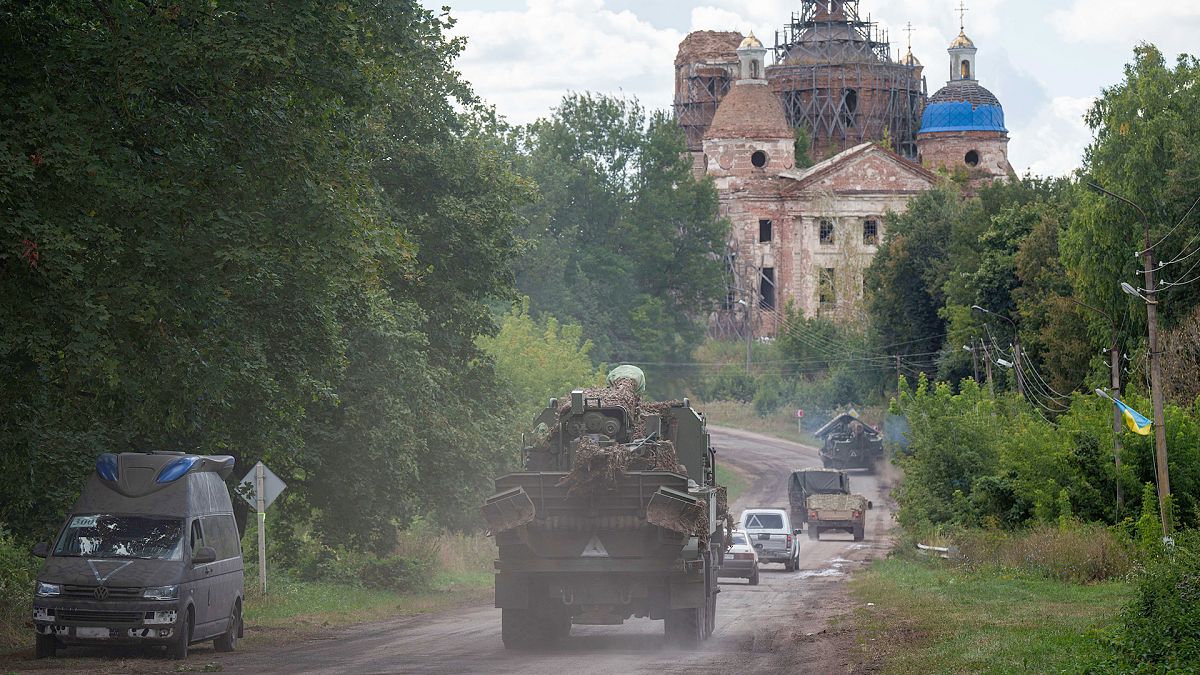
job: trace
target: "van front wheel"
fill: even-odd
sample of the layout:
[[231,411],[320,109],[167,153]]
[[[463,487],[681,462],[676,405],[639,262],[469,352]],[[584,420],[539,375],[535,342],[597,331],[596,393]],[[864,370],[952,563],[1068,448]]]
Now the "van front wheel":
[[53,635],[47,635],[37,634],[35,645],[35,657],[39,659],[53,657],[56,655],[57,647],[57,638]]
[[237,638],[241,628],[242,616],[241,601],[235,601],[226,632],[214,640],[214,646],[217,652],[233,652],[236,648]]
[[192,626],[192,610],[189,608],[182,616],[176,628],[177,632],[173,640],[167,647],[167,657],[173,660],[182,660],[187,658],[190,641]]

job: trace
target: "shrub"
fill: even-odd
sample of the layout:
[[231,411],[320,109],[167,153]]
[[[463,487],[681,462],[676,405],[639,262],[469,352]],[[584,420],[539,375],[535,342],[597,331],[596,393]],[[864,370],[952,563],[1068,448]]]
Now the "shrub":
[[1133,569],[1134,561],[1132,546],[1119,533],[1100,525],[1090,524],[1072,524],[1063,526],[1041,525],[1025,531],[1016,532],[969,530],[955,536],[963,563],[972,566],[998,566],[1021,570],[1062,581],[1078,583],[1088,583],[1123,577]]
[[1096,669],[1120,672],[1197,672],[1200,668],[1200,533],[1193,531],[1179,536],[1173,548],[1163,550],[1148,561],[1143,572],[1137,578],[1136,598],[1123,610],[1119,627],[1107,638],[1111,651],[1109,660]]
[[39,566],[39,561],[31,555],[27,547],[13,538],[6,530],[0,527],[0,651],[5,651],[32,639],[32,632],[25,624],[29,617],[36,574]]
[[432,561],[427,559],[398,556],[365,559],[359,572],[359,578],[366,587],[399,591],[412,591],[425,587],[433,569]]

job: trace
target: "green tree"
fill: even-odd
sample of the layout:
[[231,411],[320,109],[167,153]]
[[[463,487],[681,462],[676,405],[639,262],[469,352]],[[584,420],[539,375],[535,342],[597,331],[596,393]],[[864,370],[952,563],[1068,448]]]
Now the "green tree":
[[592,348],[591,342],[583,338],[581,326],[571,324],[562,325],[552,317],[543,317],[540,321],[531,318],[528,298],[523,298],[501,319],[499,330],[495,335],[479,337],[480,347],[494,361],[497,378],[506,385],[517,409],[513,419],[522,430],[537,412],[543,408],[550,397],[559,396],[576,388],[601,385],[604,378],[604,370],[593,365],[589,353]]
[[233,453],[242,467],[264,457],[291,486],[282,508],[289,517],[318,519],[333,540],[386,548],[391,523],[422,512],[459,524],[498,461],[494,378],[474,339],[493,329],[488,303],[511,295],[510,259],[517,205],[530,195],[492,139],[487,115],[451,65],[464,43],[444,37],[450,23],[412,2],[287,5],[257,2],[89,3],[0,1],[0,45],[7,62],[0,79],[0,304],[0,492],[0,518],[32,537],[56,525],[98,452],[138,448]]
[[[1172,69],[1157,48],[1144,42],[1135,48],[1133,61],[1126,65],[1124,81],[1104,90],[1085,118],[1095,137],[1085,152],[1083,172],[1088,179],[1141,205],[1148,213],[1156,261],[1170,261],[1195,250],[1198,243],[1193,235],[1200,212],[1191,208],[1200,193],[1200,119],[1193,113],[1200,104],[1200,64],[1194,56],[1180,55]],[[1143,248],[1143,226],[1137,212],[1116,200],[1090,192],[1082,182],[1078,186],[1078,204],[1062,243],[1062,256],[1081,299],[1119,317],[1129,314],[1131,335],[1145,335],[1146,312],[1141,302],[1122,294],[1118,284],[1123,281],[1141,288],[1141,260],[1131,254]],[[1160,299],[1160,315],[1168,326],[1181,319],[1200,301],[1200,283],[1167,287]],[[1163,282],[1187,281],[1192,259],[1167,266],[1155,275]],[[1088,322],[1098,344],[1106,343],[1109,324],[1103,317],[1088,315]]]
[[[724,292],[719,254],[724,250],[727,224],[717,216],[717,198],[711,181],[694,179],[681,130],[662,112],[648,114],[636,101],[584,94],[565,97],[553,116],[530,125],[519,134],[522,172],[537,184],[543,199],[527,210],[528,226],[522,231],[530,252],[516,263],[517,287],[531,298],[531,310],[579,323],[601,361],[685,361],[703,336],[707,312]],[[650,388],[661,393],[666,374],[651,367],[648,371]]]

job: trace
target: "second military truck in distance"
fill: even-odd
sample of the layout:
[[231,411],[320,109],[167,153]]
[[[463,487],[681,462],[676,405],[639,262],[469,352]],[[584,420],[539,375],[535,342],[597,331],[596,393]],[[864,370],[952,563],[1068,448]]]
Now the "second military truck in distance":
[[874,429],[860,418],[853,409],[836,416],[813,434],[823,440],[820,452],[822,464],[825,468],[838,469],[862,468],[872,472],[883,457],[882,436]]
[[718,570],[725,551],[726,494],[715,482],[715,458],[703,417],[687,402],[643,403],[644,377],[639,369],[623,365],[609,374],[607,387],[572,391],[568,402],[553,399],[535,420],[524,447],[524,469],[498,477],[495,494],[480,508],[499,549],[495,579],[495,605],[502,609],[502,638],[506,649],[527,649],[545,646],[568,635],[572,624],[619,625],[632,616],[663,620],[668,642],[692,646],[709,637],[715,626]]
[[812,468],[799,470],[792,473],[789,480],[789,505],[794,523],[803,523],[810,539],[817,540],[822,531],[844,531],[852,534],[855,541],[862,541],[865,536],[865,523],[866,511],[874,505],[862,495],[850,494],[850,479],[846,472],[837,470]]

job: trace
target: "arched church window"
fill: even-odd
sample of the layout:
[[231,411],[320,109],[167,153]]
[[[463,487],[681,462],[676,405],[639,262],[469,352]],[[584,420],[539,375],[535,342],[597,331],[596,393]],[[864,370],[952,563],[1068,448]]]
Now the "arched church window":
[[969,60],[963,60],[961,63],[961,79],[971,79],[971,66]]
[[750,73],[751,79],[761,79],[759,71],[759,62],[756,60],[751,60],[750,67]]
[[858,103],[856,90],[850,89],[844,90],[842,104],[844,124],[849,127],[855,126],[856,112]]
[[975,150],[971,150],[966,153],[964,159],[965,163],[969,166],[973,167],[977,166],[980,162],[980,158],[979,153]]

